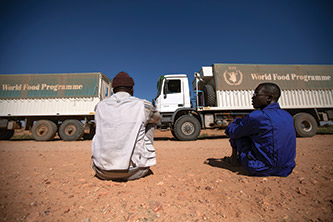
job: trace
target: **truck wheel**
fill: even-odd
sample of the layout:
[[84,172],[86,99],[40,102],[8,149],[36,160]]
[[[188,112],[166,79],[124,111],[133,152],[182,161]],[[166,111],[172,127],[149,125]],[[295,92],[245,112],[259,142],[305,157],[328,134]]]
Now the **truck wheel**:
[[56,133],[57,129],[57,125],[53,122],[49,120],[38,120],[33,126],[31,131],[32,135],[33,138],[38,141],[45,141],[52,140],[54,137]]
[[14,130],[9,130],[5,128],[1,128],[0,131],[0,140],[9,140],[14,134]]
[[203,88],[205,102],[205,106],[209,106],[213,107],[216,106],[216,93],[213,87],[214,86],[208,85],[204,85]]
[[82,136],[84,132],[84,128],[82,123],[78,120],[72,119],[68,120],[65,120],[60,126],[59,131],[59,135],[63,141],[74,141],[79,140]]
[[294,124],[297,136],[304,137],[310,137],[314,136],[317,132],[318,126],[317,122],[313,116],[307,113],[299,113],[295,115],[294,116]]
[[196,140],[199,135],[201,130],[201,126],[200,123],[195,117],[186,115],[188,116],[183,116],[176,120],[174,128],[174,132],[176,139],[183,141],[185,141]]

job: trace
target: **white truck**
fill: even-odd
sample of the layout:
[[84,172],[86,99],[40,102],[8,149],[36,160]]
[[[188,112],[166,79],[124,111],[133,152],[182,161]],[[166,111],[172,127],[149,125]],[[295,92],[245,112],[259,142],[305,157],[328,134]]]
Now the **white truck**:
[[201,129],[224,128],[237,117],[243,117],[253,111],[251,103],[252,96],[255,88],[259,83],[266,82],[273,82],[279,85],[282,91],[279,101],[281,108],[287,110],[294,118],[294,124],[297,135],[303,137],[311,137],[316,134],[318,127],[319,121],[328,121],[333,119],[333,65],[271,65],[237,64],[214,64],[211,66],[205,66],[201,68],[200,72],[194,74],[195,80],[191,83],[196,96],[194,102],[190,99],[190,92],[189,81],[186,74],[169,74],[160,77],[157,84],[158,94],[155,99],[155,106],[162,116],[160,126],[161,129],[170,129],[174,137],[179,140],[196,140],[200,133]]
[[94,112],[95,106],[98,102],[111,95],[111,80],[102,73],[64,73],[60,74],[24,74],[0,75],[0,140],[12,138],[15,129],[23,128],[30,131],[34,139],[38,141],[43,141],[52,140],[57,132],[62,140],[71,141],[80,139],[82,136],[86,138],[92,138],[94,134]]

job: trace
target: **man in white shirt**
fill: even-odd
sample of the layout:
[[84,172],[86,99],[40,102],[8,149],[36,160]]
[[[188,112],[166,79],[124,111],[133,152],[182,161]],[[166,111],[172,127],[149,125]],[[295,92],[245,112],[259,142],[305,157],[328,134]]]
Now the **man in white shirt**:
[[150,166],[156,165],[156,161],[155,150],[153,146],[153,140],[154,126],[160,121],[160,115],[151,103],[145,100],[134,97],[133,92],[134,81],[126,72],[120,72],[113,78],[112,85],[114,94],[110,97],[98,103],[96,107],[95,118],[96,128],[96,132],[92,142],[92,150],[93,168],[98,178],[106,180],[133,180],[138,179],[148,174]]

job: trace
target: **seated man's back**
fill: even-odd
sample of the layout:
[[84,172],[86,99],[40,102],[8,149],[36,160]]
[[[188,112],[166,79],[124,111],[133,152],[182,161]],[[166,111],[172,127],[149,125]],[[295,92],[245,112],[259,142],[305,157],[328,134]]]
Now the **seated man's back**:
[[[96,132],[92,144],[92,155],[94,163],[94,168],[98,177],[102,179],[139,179],[132,174],[138,173],[142,176],[138,171],[148,172],[149,167],[156,164],[155,153],[153,145],[153,137],[148,132],[154,129],[150,120],[156,113],[152,104],[147,101],[132,96],[133,87],[127,90],[121,87],[128,87],[127,83],[122,83],[120,87],[117,81],[118,74],[113,81],[113,86],[116,90],[115,94],[99,103],[96,107],[95,117],[96,127]],[[120,77],[129,78],[128,74],[124,74],[120,73]],[[159,119],[155,118],[155,124]]]

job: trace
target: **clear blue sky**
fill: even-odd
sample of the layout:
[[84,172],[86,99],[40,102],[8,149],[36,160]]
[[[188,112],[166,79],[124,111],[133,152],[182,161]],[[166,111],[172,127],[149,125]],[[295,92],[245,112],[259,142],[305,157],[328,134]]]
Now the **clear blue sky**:
[[159,76],[168,73],[186,73],[193,81],[193,73],[199,71],[201,66],[216,63],[279,64],[333,64],[333,1],[313,0],[265,0],[261,1],[251,0],[238,1],[222,0],[211,1],[207,0],[198,1],[194,0],[185,1],[133,0],[89,0],[0,0],[0,74],[41,73],[102,72],[112,79],[119,71],[127,71],[135,80],[135,95],[150,100],[156,96],[156,83]]

